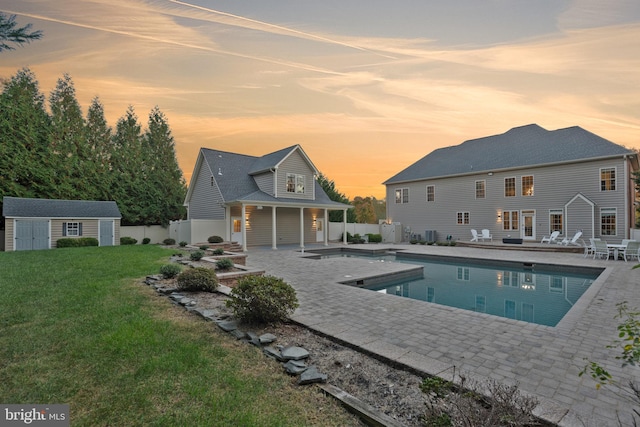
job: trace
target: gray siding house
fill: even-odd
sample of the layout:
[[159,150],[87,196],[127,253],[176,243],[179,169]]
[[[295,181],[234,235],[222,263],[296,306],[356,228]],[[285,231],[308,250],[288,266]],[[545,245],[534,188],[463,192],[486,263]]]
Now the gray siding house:
[[387,221],[402,224],[405,238],[423,238],[434,233],[440,242],[450,236],[455,240],[471,240],[471,229],[489,229],[494,241],[504,238],[521,238],[525,241],[536,241],[556,230],[570,238],[580,229],[585,242],[592,237],[599,237],[615,243],[627,238],[635,223],[635,194],[632,172],[638,170],[638,158],[635,152],[578,127],[549,131],[535,124],[514,128],[503,134],[465,141],[460,145],[437,149],[385,181],[387,202]]
[[351,205],[331,201],[317,181],[318,171],[301,147],[296,145],[258,157],[204,148],[200,150],[184,203],[188,212],[188,220],[212,220],[223,221],[225,238],[242,244],[244,250],[250,245],[271,245],[274,250],[280,244],[299,244],[303,249],[305,243],[320,242],[327,244],[328,210],[347,210]]
[[98,239],[100,246],[110,246],[119,244],[121,214],[116,203],[112,201],[93,201],[42,199],[7,197],[3,197],[3,216],[5,220],[5,251],[48,249],[55,248],[57,240],[61,238],[68,238],[91,237]]

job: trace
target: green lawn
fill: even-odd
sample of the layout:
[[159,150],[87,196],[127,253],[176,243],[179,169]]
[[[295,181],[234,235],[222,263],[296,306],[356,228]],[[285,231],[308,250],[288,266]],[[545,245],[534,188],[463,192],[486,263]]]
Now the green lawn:
[[0,403],[70,403],[72,426],[133,426],[137,425],[178,426],[352,426],[356,421],[337,404],[312,388],[296,387],[278,364],[268,359],[256,348],[236,341],[213,326],[173,305],[136,281],[148,274],[155,274],[172,252],[154,245],[134,246],[73,248],[39,251],[0,253]]

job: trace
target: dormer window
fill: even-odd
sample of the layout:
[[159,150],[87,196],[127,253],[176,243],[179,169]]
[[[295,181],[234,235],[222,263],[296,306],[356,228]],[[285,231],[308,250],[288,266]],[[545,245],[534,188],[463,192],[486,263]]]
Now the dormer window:
[[296,193],[300,194],[304,193],[305,185],[305,179],[304,175],[296,174],[287,174],[286,192],[291,193]]

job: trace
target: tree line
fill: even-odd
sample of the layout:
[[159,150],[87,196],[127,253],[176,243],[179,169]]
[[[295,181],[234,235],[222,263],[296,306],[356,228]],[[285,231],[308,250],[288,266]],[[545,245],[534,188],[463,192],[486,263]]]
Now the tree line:
[[34,73],[26,67],[0,83],[3,89],[0,95],[0,197],[6,196],[50,199],[115,201],[122,212],[122,225],[168,225],[169,221],[183,218],[185,211],[182,205],[186,194],[186,183],[177,162],[173,137],[166,117],[157,106],[149,112],[147,128],[143,130],[131,105],[117,122],[114,130],[109,126],[104,115],[104,108],[98,97],[93,99],[85,117],[77,100],[72,79],[66,74],[58,80],[48,99],[48,110]]
[[[335,182],[320,172],[318,178],[318,182],[331,200],[338,202],[350,204],[354,207],[347,209],[347,223],[360,223],[377,224],[381,220],[386,219],[386,202],[370,196],[365,197],[357,196],[352,200],[338,190],[335,185]],[[343,222],[343,211],[329,211],[329,221],[334,222]]]

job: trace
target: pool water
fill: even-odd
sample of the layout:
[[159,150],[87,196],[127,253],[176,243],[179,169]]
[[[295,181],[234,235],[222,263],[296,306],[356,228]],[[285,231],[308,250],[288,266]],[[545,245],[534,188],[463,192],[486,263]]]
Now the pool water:
[[600,272],[595,269],[584,271],[562,269],[552,266],[533,266],[515,267],[516,262],[499,265],[489,265],[477,260],[458,260],[454,263],[397,257],[396,261],[422,265],[424,269],[424,275],[422,279],[381,284],[365,288],[375,291],[488,314],[542,325],[555,326],[578,300],[598,276]]

